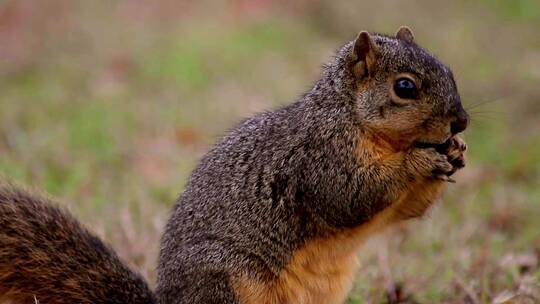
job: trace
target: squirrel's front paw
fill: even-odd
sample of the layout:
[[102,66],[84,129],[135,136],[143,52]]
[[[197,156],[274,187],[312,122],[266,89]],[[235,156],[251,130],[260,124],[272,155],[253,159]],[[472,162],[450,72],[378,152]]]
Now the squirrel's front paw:
[[449,161],[449,157],[445,154],[440,152],[435,148],[414,148],[410,153],[409,164],[411,168],[425,177],[439,179],[439,180],[450,181],[449,175],[453,173],[454,167]]
[[412,159],[411,163],[415,168],[426,176],[445,181],[453,182],[455,181],[449,177],[452,175],[458,170],[465,166],[464,152],[466,151],[467,147],[466,143],[458,136],[454,136],[445,142],[445,143],[432,148],[416,148],[411,152]]
[[466,143],[458,136],[455,136],[449,139],[449,143],[448,146],[443,153],[447,155],[448,160],[453,167],[453,170],[447,175],[450,176],[458,170],[465,167],[465,163],[464,152],[466,151],[467,147]]

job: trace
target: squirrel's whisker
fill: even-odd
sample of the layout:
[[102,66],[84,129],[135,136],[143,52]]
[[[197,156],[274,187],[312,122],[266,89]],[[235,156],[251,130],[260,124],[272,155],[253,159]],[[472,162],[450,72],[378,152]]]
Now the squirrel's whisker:
[[481,101],[476,103],[470,104],[472,105],[465,104],[465,107],[464,107],[466,111],[469,111],[476,108],[490,104],[504,100],[502,99],[491,99],[489,100]]

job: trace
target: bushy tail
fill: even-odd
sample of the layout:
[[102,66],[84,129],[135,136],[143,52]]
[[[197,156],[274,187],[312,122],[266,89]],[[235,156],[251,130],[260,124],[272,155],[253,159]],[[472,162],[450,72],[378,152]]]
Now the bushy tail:
[[146,282],[137,274],[124,265],[114,251],[86,229],[70,214],[48,199],[9,184],[0,184],[0,303],[84,303],[155,303],[155,299]]

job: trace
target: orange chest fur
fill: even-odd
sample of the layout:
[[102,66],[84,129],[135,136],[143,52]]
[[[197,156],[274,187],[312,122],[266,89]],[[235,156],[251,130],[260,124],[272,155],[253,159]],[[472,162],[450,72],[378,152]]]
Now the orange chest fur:
[[417,216],[421,215],[432,202],[439,196],[443,183],[439,182],[426,182],[414,185],[389,207],[379,213],[367,223],[356,228],[345,230],[330,237],[312,240],[295,252],[289,263],[281,272],[276,280],[269,282],[260,282],[244,278],[237,281],[235,287],[241,304],[278,304],[295,303],[304,304],[343,303],[351,287],[358,264],[356,256],[359,248],[366,239],[378,231],[394,223],[410,216],[406,216],[411,210]]
[[340,232],[328,238],[312,240],[295,252],[288,265],[281,271],[280,275],[276,280],[269,282],[260,282],[243,278],[236,282],[236,290],[241,304],[264,304],[293,303],[306,304],[341,303],[345,301],[348,292],[351,288],[358,264],[357,259],[357,251],[366,238],[390,222],[393,213],[390,207],[376,216],[369,222],[359,227]]

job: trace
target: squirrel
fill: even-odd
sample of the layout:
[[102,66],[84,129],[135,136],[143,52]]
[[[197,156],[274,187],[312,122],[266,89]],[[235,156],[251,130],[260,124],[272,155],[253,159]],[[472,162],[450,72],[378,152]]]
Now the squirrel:
[[154,295],[140,276],[124,265],[114,252],[67,213],[46,199],[9,185],[0,186],[0,293],[15,303],[36,299],[42,303],[243,303],[344,303],[357,268],[356,253],[366,238],[394,223],[421,216],[441,195],[453,173],[465,166],[464,155],[467,145],[458,135],[468,127],[469,117],[463,107],[451,70],[415,42],[412,30],[402,26],[394,36],[363,32],[339,49],[333,59],[323,67],[320,79],[296,101],[275,110],[254,115],[233,128],[203,157],[192,173],[183,192],[178,198],[162,237],[157,271],[158,275]]

